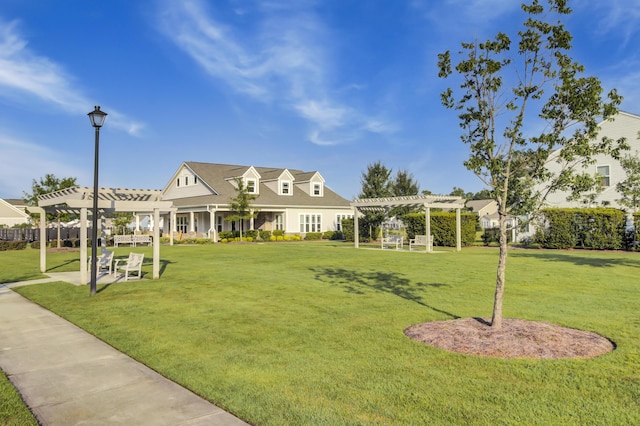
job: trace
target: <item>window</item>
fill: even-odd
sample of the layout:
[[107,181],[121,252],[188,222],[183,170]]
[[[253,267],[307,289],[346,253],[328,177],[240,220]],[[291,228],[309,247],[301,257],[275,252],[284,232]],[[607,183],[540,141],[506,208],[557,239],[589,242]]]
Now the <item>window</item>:
[[257,192],[256,187],[256,180],[254,179],[247,179],[246,182],[246,188],[248,193],[254,194]]
[[177,216],[176,219],[176,228],[177,232],[187,233],[188,231],[188,217],[186,216]]
[[276,214],[274,220],[275,231],[276,230],[284,230],[284,221],[283,214]]
[[312,192],[313,196],[321,196],[322,194],[322,187],[320,183],[314,183],[313,186],[313,190]]
[[597,166],[596,172],[599,176],[601,185],[603,188],[611,186],[610,185],[610,167],[608,166]]
[[185,186],[188,186],[189,184],[189,177],[187,176],[184,177],[185,181],[184,182]]
[[300,233],[313,232],[321,232],[321,215],[309,214],[300,214]]
[[223,219],[222,215],[218,215],[217,218],[217,231],[218,233],[223,231]]
[[290,195],[290,182],[288,181],[283,181],[281,184],[281,194],[284,195]]
[[177,178],[176,183],[176,187],[180,187],[180,178]]

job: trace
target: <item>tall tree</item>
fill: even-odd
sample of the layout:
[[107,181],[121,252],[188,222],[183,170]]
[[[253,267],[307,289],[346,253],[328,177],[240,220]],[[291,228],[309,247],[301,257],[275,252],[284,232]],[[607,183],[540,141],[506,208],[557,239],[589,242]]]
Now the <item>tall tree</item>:
[[244,220],[255,218],[257,213],[257,210],[251,208],[251,204],[257,197],[256,195],[249,192],[249,189],[242,178],[235,178],[234,180],[236,184],[236,191],[237,195],[229,200],[229,208],[234,214],[224,218],[228,221],[239,221],[240,242],[243,238],[243,234]]
[[[52,174],[47,174],[38,180],[32,179],[32,188],[31,193],[23,191],[24,200],[27,206],[38,206],[38,196],[75,186],[77,178],[68,177],[59,179]],[[47,220],[51,221],[55,219],[57,222],[57,246],[59,249],[61,244],[60,237],[60,224],[62,220],[67,221],[72,220],[73,215],[69,214],[62,214],[59,212],[55,215],[47,214]],[[36,218],[35,214],[30,213],[32,217]]]
[[[456,97],[450,87],[441,94],[443,106],[457,110],[463,134],[461,138],[471,151],[464,165],[479,177],[491,191],[498,205],[500,244],[491,327],[498,330],[502,325],[502,309],[507,261],[507,214],[529,212],[539,209],[548,194],[557,190],[573,191],[574,195],[596,187],[598,180],[578,165],[593,164],[595,154],[618,155],[625,146],[624,140],[598,139],[598,119],[611,120],[617,111],[621,98],[614,89],[603,100],[601,82],[595,77],[582,76],[585,68],[570,57],[572,36],[562,23],[561,18],[572,13],[565,0],[547,0],[547,6],[536,0],[521,6],[526,18],[514,44],[506,33],[499,32],[495,37],[484,42],[463,42],[458,62],[453,65],[450,50],[438,55],[439,77],[448,78],[455,72],[461,81]],[[524,125],[532,120],[546,124],[540,134],[527,137],[524,132],[535,127]],[[562,171],[555,173],[548,166],[549,160],[557,163]]]
[[[389,197],[393,195],[390,179],[392,171],[379,161],[372,164],[368,164],[366,172],[362,172],[361,182],[362,188],[359,198],[376,198]],[[363,226],[367,234],[365,237],[375,238],[374,229],[378,228],[385,219],[387,213],[383,212],[366,211],[362,220]]]
[[[420,191],[419,185],[412,174],[408,170],[402,169],[397,171],[395,177],[391,182],[391,191],[393,196],[407,196],[418,195]],[[396,216],[400,218],[416,209],[412,207],[405,206],[403,207],[396,207],[389,212],[390,216]]]

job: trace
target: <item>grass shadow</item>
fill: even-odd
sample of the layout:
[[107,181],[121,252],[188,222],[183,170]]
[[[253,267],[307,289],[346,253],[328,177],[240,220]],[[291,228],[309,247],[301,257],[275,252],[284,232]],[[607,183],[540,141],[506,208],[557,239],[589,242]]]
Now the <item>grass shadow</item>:
[[533,258],[539,260],[550,262],[557,262],[570,263],[579,266],[590,266],[596,268],[606,268],[618,266],[640,267],[640,258],[637,260],[626,258],[618,258],[612,257],[608,258],[600,257],[593,257],[581,255],[579,251],[574,251],[570,253],[542,251],[540,252],[532,250],[510,251],[508,255],[515,258],[519,257],[524,258]]
[[346,292],[354,294],[365,294],[366,289],[393,294],[406,300],[413,302],[454,319],[461,318],[452,313],[440,309],[425,302],[420,294],[421,290],[428,288],[433,288],[450,287],[450,285],[442,283],[415,283],[394,273],[374,272],[365,272],[348,270],[341,268],[310,268],[311,271],[315,273],[316,280],[339,286],[345,289]]

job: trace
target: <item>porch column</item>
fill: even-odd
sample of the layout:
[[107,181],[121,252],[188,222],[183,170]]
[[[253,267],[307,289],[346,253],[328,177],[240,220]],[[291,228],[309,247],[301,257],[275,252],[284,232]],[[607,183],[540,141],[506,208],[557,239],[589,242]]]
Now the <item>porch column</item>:
[[355,248],[359,248],[359,228],[358,215],[358,211],[356,207],[354,207],[354,246]]
[[174,245],[174,234],[176,231],[176,212],[177,211],[173,210],[170,213],[170,222],[169,226],[170,240],[170,246]]
[[193,211],[189,212],[189,229],[191,233],[195,232],[194,219],[195,216]]
[[140,232],[140,218],[139,214],[135,214],[135,232],[138,233]]
[[425,227],[426,231],[427,243],[427,252],[433,252],[433,245],[431,242],[431,234],[430,213],[430,207],[426,206],[425,207],[425,222],[426,226]]
[[217,224],[215,220],[216,218],[216,209],[214,208],[214,209],[209,211],[210,219],[210,226],[209,237],[214,243],[217,242]]
[[87,262],[88,264],[87,247],[87,207],[82,207],[80,211],[80,220],[81,224],[80,231],[80,279],[81,283],[85,284],[89,281],[88,279]]
[[461,208],[457,208],[456,211],[456,249],[457,251],[461,251]]
[[160,257],[160,232],[158,224],[159,224],[159,217],[160,213],[158,208],[154,208],[153,215],[154,222],[153,233],[153,270],[152,279],[159,279],[159,273],[160,267],[159,263]]

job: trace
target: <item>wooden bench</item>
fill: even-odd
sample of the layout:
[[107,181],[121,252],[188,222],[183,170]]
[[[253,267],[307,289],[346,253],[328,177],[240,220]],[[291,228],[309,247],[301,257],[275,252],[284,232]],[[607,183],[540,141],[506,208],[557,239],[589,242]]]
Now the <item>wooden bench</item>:
[[382,238],[381,244],[381,248],[384,249],[389,249],[393,247],[397,250],[402,248],[403,246],[403,237],[400,235],[389,235],[388,237]]
[[417,246],[424,246],[426,252],[432,251],[433,247],[433,235],[430,236],[429,240],[427,240],[427,236],[425,235],[415,235],[415,238],[409,240],[409,248],[411,252],[413,248]]
[[146,244],[151,245],[152,241],[152,237],[149,235],[114,235],[114,245],[116,248],[120,244],[128,244],[134,247],[138,244]]

